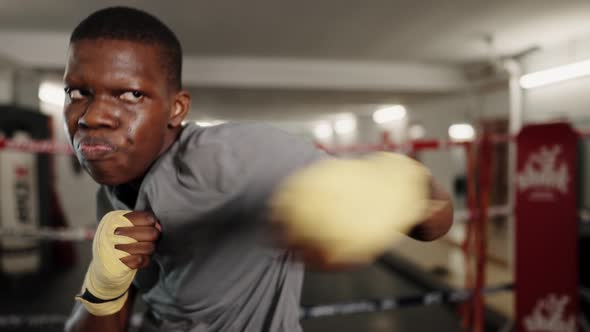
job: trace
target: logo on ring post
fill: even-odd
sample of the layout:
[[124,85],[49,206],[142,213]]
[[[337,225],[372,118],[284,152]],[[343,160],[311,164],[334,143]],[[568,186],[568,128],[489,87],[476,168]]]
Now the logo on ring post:
[[555,145],[551,147],[545,146],[541,146],[538,151],[531,154],[527,160],[521,172],[518,173],[517,180],[517,186],[520,192],[531,189],[536,189],[535,198],[554,199],[553,194],[547,191],[551,190],[566,194],[568,189],[567,185],[570,179],[570,175],[566,162],[558,162],[558,157],[562,151],[561,145]]
[[549,294],[546,298],[538,300],[532,313],[524,318],[524,325],[527,331],[536,332],[576,332],[576,321],[572,314],[566,318],[564,313],[567,305],[570,301],[570,297],[566,295],[560,296],[553,294]]

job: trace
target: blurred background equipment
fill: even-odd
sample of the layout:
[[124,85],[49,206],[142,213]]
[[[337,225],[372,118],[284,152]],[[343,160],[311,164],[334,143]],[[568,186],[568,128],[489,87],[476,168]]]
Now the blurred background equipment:
[[[2,190],[0,195],[1,209],[0,224],[2,228],[9,228],[32,231],[49,224],[49,200],[50,194],[48,181],[49,177],[49,156],[16,151],[5,151],[0,156],[0,186]],[[46,255],[47,250],[42,250],[40,242],[36,239],[2,238],[0,244],[0,270],[4,276],[18,277],[35,274],[41,272],[42,255]],[[0,130],[5,137],[17,142],[27,141],[33,138],[40,140],[49,138],[49,123],[47,117],[37,112],[4,107],[0,113]]]
[[[50,153],[33,153],[17,148],[32,141],[43,142],[52,142],[52,129],[50,117],[33,110],[10,106],[0,106],[0,141],[4,148],[0,150],[0,228],[21,233],[37,233],[41,228],[50,229],[68,226],[58,197],[55,190],[54,159]],[[0,240],[0,275],[3,279],[9,279],[8,284],[19,284],[23,279],[28,282],[21,287],[29,287],[39,279],[60,268],[72,266],[75,260],[73,249],[67,242],[45,241],[41,238],[29,238],[2,236]],[[44,144],[38,144],[42,148]]]

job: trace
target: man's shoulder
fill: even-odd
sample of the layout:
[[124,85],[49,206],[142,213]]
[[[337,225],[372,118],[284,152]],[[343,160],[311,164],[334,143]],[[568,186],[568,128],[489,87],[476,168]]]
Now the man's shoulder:
[[197,127],[191,131],[190,138],[193,143],[204,144],[215,142],[216,143],[222,142],[229,145],[236,144],[244,144],[268,140],[281,141],[290,140],[307,141],[301,137],[265,123],[255,122],[231,122],[209,127]]
[[238,186],[238,184],[250,179],[256,179],[261,182],[264,180],[278,178],[322,156],[311,141],[299,136],[264,123],[244,122],[242,123],[228,123],[204,128],[192,125],[181,139],[181,143],[175,158],[176,168],[184,174],[192,174],[191,178],[199,179],[211,186],[225,189]]
[[316,150],[314,144],[309,140],[301,136],[293,134],[268,124],[255,122],[232,122],[209,127],[193,127],[181,143],[182,147],[179,152],[193,154],[202,152],[219,154],[243,158],[256,158],[261,155],[269,153],[274,154],[297,154],[306,151]]

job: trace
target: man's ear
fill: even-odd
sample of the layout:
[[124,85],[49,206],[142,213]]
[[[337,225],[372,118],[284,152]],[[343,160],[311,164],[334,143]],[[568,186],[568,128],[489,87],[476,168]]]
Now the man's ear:
[[172,108],[168,122],[168,127],[173,128],[179,127],[187,115],[190,109],[191,99],[190,93],[186,90],[182,90],[175,94],[173,102]]

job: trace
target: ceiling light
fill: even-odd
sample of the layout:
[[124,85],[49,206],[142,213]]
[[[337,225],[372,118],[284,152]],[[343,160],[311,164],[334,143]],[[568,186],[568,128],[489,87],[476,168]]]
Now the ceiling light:
[[536,72],[524,75],[520,78],[520,86],[525,89],[530,89],[547,85],[567,80],[590,75],[590,60],[586,60],[584,61],[578,62],[562,66]]
[[465,140],[472,140],[475,136],[475,131],[472,125],[465,123],[460,123],[458,124],[454,124],[449,127],[448,132],[449,135],[452,140],[462,141]]
[[208,127],[222,124],[226,121],[216,120],[211,120],[207,121],[195,121],[196,124],[201,127]]
[[406,108],[402,105],[394,105],[390,106],[384,107],[377,110],[373,113],[373,119],[375,123],[382,124],[394,121],[403,119],[406,115]]
[[333,130],[331,125],[327,122],[317,124],[314,128],[314,136],[318,139],[326,139],[332,137],[333,133]]
[[52,81],[43,81],[39,86],[38,93],[38,97],[41,101],[52,105],[57,106],[63,107],[66,96],[62,84]]

